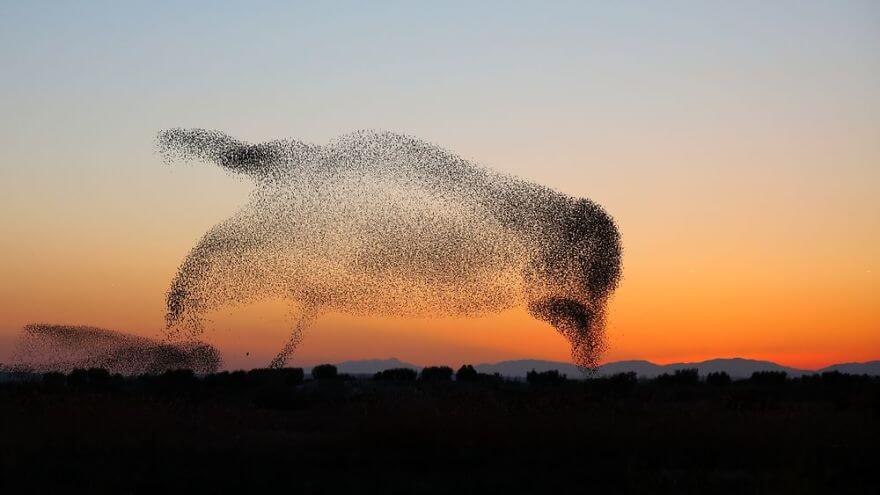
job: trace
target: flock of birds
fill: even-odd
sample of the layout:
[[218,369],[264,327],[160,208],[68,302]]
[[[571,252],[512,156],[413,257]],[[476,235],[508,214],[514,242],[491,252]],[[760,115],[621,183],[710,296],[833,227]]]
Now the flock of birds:
[[477,165],[439,147],[412,137],[388,132],[361,131],[339,137],[323,146],[286,139],[251,145],[217,131],[198,129],[171,129],[158,133],[157,148],[165,161],[206,161],[252,180],[255,186],[246,205],[205,233],[182,262],[167,292],[166,332],[157,341],[89,327],[30,325],[24,329],[16,360],[42,369],[89,365],[130,373],[184,367],[210,371],[220,365],[217,350],[199,341],[210,311],[269,298],[284,298],[293,308],[289,339],[269,366],[284,366],[313,322],[326,312],[381,316],[477,316],[523,306],[536,318],[548,322],[571,342],[573,361],[584,367],[595,366],[604,346],[605,308],[621,274],[621,240],[613,219],[595,203]]

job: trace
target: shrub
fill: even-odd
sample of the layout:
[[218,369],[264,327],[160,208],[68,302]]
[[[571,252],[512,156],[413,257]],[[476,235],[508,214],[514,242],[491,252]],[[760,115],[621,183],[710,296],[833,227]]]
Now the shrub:
[[787,378],[787,373],[783,371],[756,371],[751,376],[750,381],[757,384],[768,385],[777,385],[784,384]]
[[697,369],[693,368],[689,368],[687,369],[683,369],[675,370],[673,375],[665,373],[656,378],[657,383],[663,385],[695,385],[699,383],[699,373]]
[[192,370],[186,369],[179,369],[175,370],[167,370],[159,376],[152,378],[152,385],[156,392],[170,394],[178,394],[194,387],[199,382]]
[[177,369],[175,370],[166,370],[163,374],[159,375],[159,379],[164,382],[171,384],[188,384],[196,380],[194,373],[191,369]]
[[249,370],[248,375],[249,381],[256,383],[276,385],[295,386],[301,384],[304,378],[304,373],[302,368],[260,368]]
[[42,375],[42,381],[44,385],[50,388],[60,388],[66,385],[66,379],[65,375],[59,372],[49,372]]
[[731,378],[727,373],[722,371],[723,372],[713,372],[708,374],[706,378],[706,384],[715,387],[723,387],[728,386],[731,382]]
[[338,374],[336,366],[329,364],[321,364],[312,368],[311,373],[312,377],[317,380],[334,379],[338,377]]
[[608,387],[608,391],[615,397],[624,397],[630,395],[636,387],[638,381],[636,372],[624,372],[615,374],[607,378],[606,381]]
[[451,381],[453,373],[452,367],[444,366],[439,366],[437,367],[427,367],[422,370],[420,376],[420,380],[425,381],[432,381],[436,382],[443,381]]
[[479,374],[473,366],[469,364],[465,364],[459,368],[455,375],[456,381],[475,381],[479,378]]
[[373,379],[379,381],[414,381],[417,377],[417,373],[415,370],[407,368],[395,368],[391,369],[388,369],[375,373]]
[[284,368],[281,370],[283,372],[285,385],[292,386],[298,385],[302,383],[304,379],[304,372],[302,368]]
[[102,387],[107,386],[110,382],[110,374],[106,369],[98,368],[92,368],[88,369],[76,369],[72,371],[68,377],[68,384],[74,387]]
[[567,381],[566,375],[562,374],[557,370],[550,370],[542,372],[538,372],[533,369],[527,373],[526,379],[529,384],[536,385],[547,385],[560,384]]
[[204,379],[204,383],[209,386],[219,388],[244,388],[247,384],[248,373],[242,370],[238,370],[233,372],[224,371],[222,372],[209,374]]

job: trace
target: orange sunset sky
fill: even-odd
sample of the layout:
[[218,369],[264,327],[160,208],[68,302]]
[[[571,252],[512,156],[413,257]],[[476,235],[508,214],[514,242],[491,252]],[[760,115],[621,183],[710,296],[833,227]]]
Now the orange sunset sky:
[[[384,3],[367,8],[357,3],[328,6],[240,5],[226,8],[155,3],[0,5],[0,309],[0,361],[8,359],[21,326],[33,322],[92,325],[153,337],[162,336],[165,292],[179,263],[204,232],[243,205],[251,185],[210,165],[164,165],[154,152],[155,132],[168,127],[206,127],[254,142],[289,137],[319,143],[359,128],[386,129],[419,136],[475,161],[601,204],[617,219],[625,248],[623,280],[609,307],[607,360],[646,359],[660,363],[740,356],[807,368],[880,358],[880,16],[877,2],[779,2],[662,2],[471,4]],[[522,310],[479,319],[387,320],[330,315],[319,320],[294,358],[293,365],[393,356],[418,364],[462,364],[520,358],[569,360],[566,339]],[[220,347],[228,367],[264,366],[287,339],[286,309],[279,300],[217,312],[203,339]]]

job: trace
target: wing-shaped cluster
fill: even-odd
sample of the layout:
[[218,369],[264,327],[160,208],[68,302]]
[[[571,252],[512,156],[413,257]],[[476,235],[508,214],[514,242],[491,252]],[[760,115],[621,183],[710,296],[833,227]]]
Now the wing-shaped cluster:
[[198,373],[212,373],[220,367],[220,356],[216,349],[206,343],[194,341],[175,343],[166,343],[142,337],[94,327],[58,325],[32,324],[24,327],[13,356],[13,365],[16,369],[44,372],[52,371],[69,372],[75,369],[104,368],[110,372],[129,375],[162,373],[167,370],[190,369]]

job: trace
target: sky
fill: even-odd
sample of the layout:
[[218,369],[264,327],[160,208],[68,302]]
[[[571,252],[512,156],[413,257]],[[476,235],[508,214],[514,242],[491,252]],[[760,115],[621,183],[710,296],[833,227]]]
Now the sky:
[[[17,2],[0,0],[0,361],[7,359],[23,324],[35,322],[93,325],[157,338],[162,334],[165,293],[179,263],[204,232],[244,204],[251,184],[208,165],[167,166],[154,152],[157,131],[175,126],[217,129],[253,142],[289,137],[319,143],[356,129],[385,129],[418,136],[484,165],[602,204],[617,220],[625,247],[623,280],[609,307],[607,360],[646,359],[660,363],[740,356],[814,369],[834,362],[880,360],[880,3],[870,1],[456,2]],[[569,360],[568,342],[545,323],[532,320],[523,309],[477,319],[377,319],[333,314],[320,318],[293,359],[295,365],[392,356],[418,364],[458,364],[520,358]],[[229,368],[264,366],[286,340],[289,325],[283,301],[218,311],[203,338],[219,347]]]

